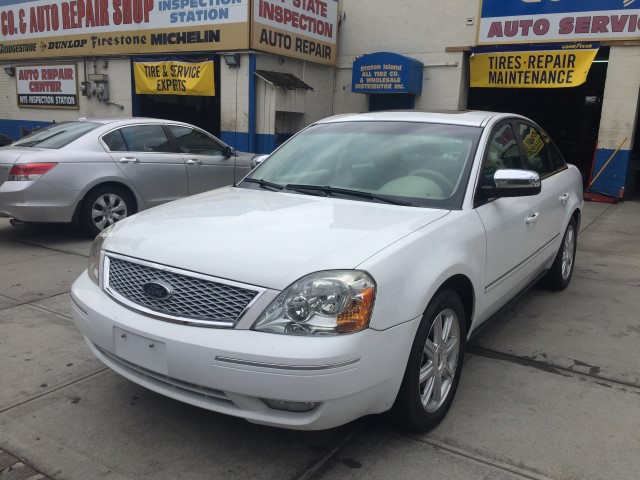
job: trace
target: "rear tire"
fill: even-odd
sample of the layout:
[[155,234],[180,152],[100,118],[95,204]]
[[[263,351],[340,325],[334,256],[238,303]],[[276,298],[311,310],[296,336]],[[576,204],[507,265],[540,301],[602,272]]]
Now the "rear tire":
[[84,199],[80,214],[80,224],[82,228],[89,236],[94,237],[105,228],[135,213],[135,209],[134,204],[128,192],[121,188],[116,186],[103,186],[89,193]]
[[577,243],[577,223],[575,218],[571,218],[564,235],[558,252],[551,267],[546,275],[542,278],[540,283],[542,287],[551,290],[559,291],[567,288],[571,280],[574,268]]
[[462,367],[466,336],[466,321],[462,301],[456,292],[450,289],[442,289],[433,297],[426,309],[412,346],[402,384],[393,408],[393,413],[407,429],[422,432],[429,430],[436,426],[444,417],[452,403],[458,384]]

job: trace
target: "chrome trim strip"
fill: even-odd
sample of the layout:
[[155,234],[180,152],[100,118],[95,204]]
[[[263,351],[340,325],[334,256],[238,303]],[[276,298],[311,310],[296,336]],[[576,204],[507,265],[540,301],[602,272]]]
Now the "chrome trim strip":
[[530,261],[535,257],[550,244],[554,242],[561,234],[556,234],[551,240],[546,243],[529,257],[515,267],[510,270],[487,286],[485,286],[485,293],[487,293],[491,290],[496,287],[504,281],[510,276],[523,266]]
[[282,370],[303,371],[314,371],[334,369],[354,364],[360,361],[360,357],[345,361],[332,364],[316,365],[294,365],[276,364],[261,362],[239,359],[221,356],[216,356],[215,360],[226,363],[249,366]]
[[[114,253],[109,251],[104,251],[104,272],[103,276],[104,290],[116,301],[126,307],[143,313],[147,316],[168,322],[191,326],[221,328],[219,327],[230,328],[235,327],[245,314],[267,290],[264,288],[232,281],[187,270],[172,267]],[[109,275],[110,257],[160,270],[213,282],[223,284],[256,292],[255,296],[238,316],[234,321],[227,321],[200,320],[182,317],[177,317],[164,314],[141,306],[127,299],[114,290],[109,287]]]

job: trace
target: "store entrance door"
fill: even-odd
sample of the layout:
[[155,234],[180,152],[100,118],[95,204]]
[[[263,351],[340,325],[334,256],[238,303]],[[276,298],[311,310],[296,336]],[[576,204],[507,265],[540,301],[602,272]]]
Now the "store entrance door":
[[578,87],[566,88],[469,88],[468,108],[474,110],[482,110],[515,113],[531,118],[546,130],[561,151],[567,162],[574,164],[580,169],[585,187],[590,176],[597,141],[608,62],[609,47],[602,47],[590,69],[586,83]]

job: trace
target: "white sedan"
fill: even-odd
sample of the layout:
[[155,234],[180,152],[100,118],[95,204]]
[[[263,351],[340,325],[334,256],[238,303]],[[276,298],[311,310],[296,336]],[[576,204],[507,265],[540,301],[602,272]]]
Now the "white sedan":
[[337,116],[315,123],[293,137],[235,187],[227,187],[142,212],[103,231],[94,242],[88,269],[72,286],[73,319],[94,354],[108,366],[130,380],[174,399],[262,424],[297,429],[325,429],[391,409],[408,428],[423,431],[435,426],[449,410],[459,381],[466,342],[476,329],[502,309],[514,296],[538,280],[551,289],[561,290],[571,282],[583,198],[580,172],[566,162],[540,126],[521,116],[483,112],[389,112]]

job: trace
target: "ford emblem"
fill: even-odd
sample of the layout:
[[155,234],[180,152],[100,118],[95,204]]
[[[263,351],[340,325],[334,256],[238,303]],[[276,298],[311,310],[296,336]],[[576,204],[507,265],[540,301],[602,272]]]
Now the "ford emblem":
[[170,298],[173,292],[173,290],[171,286],[165,283],[157,281],[151,281],[143,284],[142,289],[146,294],[154,299],[159,300],[164,300]]

